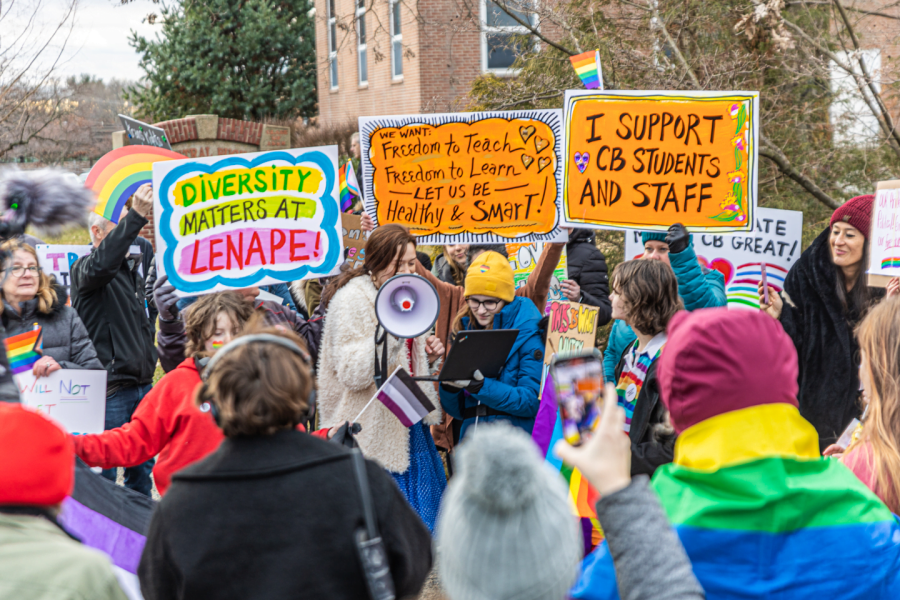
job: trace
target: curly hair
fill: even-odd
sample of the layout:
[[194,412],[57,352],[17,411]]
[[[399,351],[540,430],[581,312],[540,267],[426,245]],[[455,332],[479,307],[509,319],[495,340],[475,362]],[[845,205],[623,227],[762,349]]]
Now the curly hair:
[[240,332],[254,314],[253,304],[244,300],[244,298],[234,291],[226,291],[203,296],[188,308],[184,318],[186,339],[185,357],[198,358],[206,355],[205,346],[206,341],[215,333],[218,314],[223,313],[228,316],[235,330],[233,334]]
[[638,259],[624,262],[615,267],[612,278],[612,291],[622,298],[629,325],[644,335],[655,335],[666,330],[669,321],[676,312],[684,308],[678,293],[678,284],[674,273],[669,265],[657,260]]

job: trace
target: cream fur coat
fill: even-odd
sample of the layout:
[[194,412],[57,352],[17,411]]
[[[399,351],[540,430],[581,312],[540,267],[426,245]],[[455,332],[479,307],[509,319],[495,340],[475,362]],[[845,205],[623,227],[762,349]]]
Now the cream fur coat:
[[[319,355],[317,400],[321,427],[330,427],[345,421],[352,421],[373,397],[377,390],[374,380],[374,362],[376,351],[374,338],[377,322],[374,308],[377,291],[369,276],[360,276],[351,280],[335,294],[328,307]],[[409,430],[380,401],[374,401],[359,420],[363,430],[356,437],[365,456],[375,460],[388,470],[397,473],[404,473],[409,468]],[[399,366],[409,369],[409,352],[405,341],[388,335],[388,375]],[[414,351],[415,376],[426,376],[430,374],[423,335],[415,340]],[[432,384],[425,383],[419,386],[436,408],[423,421],[428,425],[439,424],[442,417],[439,398]]]

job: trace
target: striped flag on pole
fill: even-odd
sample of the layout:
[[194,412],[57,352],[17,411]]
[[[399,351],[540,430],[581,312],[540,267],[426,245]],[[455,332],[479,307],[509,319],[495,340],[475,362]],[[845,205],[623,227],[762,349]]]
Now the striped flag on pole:
[[378,391],[375,397],[381,402],[407,427],[411,427],[420,421],[429,413],[435,410],[434,406],[423,393],[418,384],[402,367],[398,367]]

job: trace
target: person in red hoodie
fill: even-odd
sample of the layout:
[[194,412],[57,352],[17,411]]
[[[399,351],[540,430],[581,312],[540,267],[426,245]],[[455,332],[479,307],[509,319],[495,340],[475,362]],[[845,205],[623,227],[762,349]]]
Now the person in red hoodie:
[[160,495],[166,494],[173,473],[209,455],[218,448],[224,437],[210,413],[201,411],[194,402],[194,390],[202,382],[196,361],[213,354],[236,335],[253,315],[254,307],[235,292],[222,292],[205,296],[192,305],[185,318],[187,359],[163,377],[141,402],[129,422],[120,427],[97,434],[74,436],[76,454],[91,467],[109,468],[134,466],[158,455],[158,459],[152,472]]

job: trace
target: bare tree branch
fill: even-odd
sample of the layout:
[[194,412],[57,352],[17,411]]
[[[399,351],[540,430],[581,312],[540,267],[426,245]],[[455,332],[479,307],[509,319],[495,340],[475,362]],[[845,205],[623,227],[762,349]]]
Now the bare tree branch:
[[779,170],[786,176],[797,183],[818,200],[827,206],[834,209],[839,207],[840,203],[824,192],[815,182],[792,166],[790,161],[780,148],[771,142],[764,134],[760,135],[761,144],[758,151],[759,155],[768,159],[774,163]]

